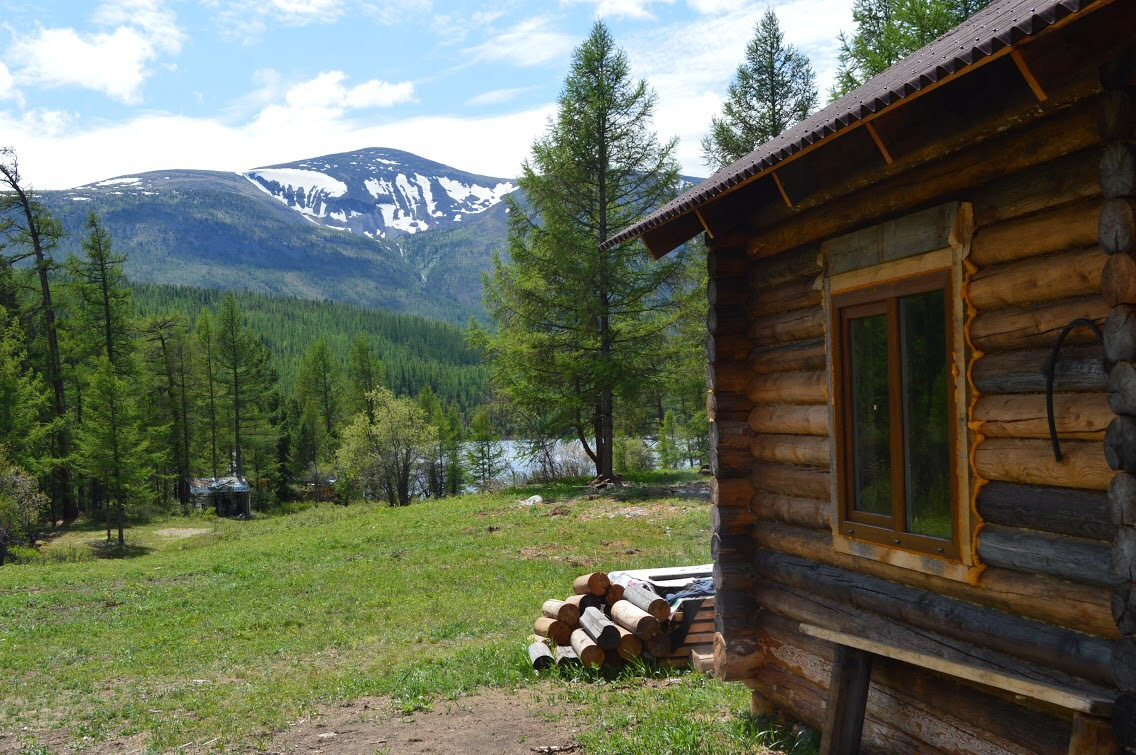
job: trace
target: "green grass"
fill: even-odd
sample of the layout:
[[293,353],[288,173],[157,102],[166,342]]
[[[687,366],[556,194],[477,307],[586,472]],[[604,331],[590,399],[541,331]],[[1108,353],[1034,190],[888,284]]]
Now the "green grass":
[[[512,687],[535,683],[521,645],[544,599],[566,593],[574,576],[585,570],[699,563],[708,560],[709,505],[693,498],[641,500],[633,490],[585,501],[580,489],[564,483],[422,503],[406,508],[322,505],[244,522],[205,517],[168,519],[130,528],[126,557],[90,543],[103,537],[97,525],[74,528],[46,545],[34,563],[0,569],[0,731],[24,728],[79,745],[142,733],[149,748],[161,751],[196,742],[219,748],[265,745],[273,733],[322,703],[386,695],[398,711],[409,712],[488,686]],[[574,685],[556,681],[539,689],[576,697],[595,729],[581,739],[590,752],[657,752],[660,735],[675,743],[674,752],[745,750],[765,736],[746,715],[748,691],[689,674],[663,686],[651,686],[633,672],[617,675],[583,674]],[[527,507],[518,502],[535,492],[556,503]],[[170,535],[175,529],[208,530],[185,538]]]

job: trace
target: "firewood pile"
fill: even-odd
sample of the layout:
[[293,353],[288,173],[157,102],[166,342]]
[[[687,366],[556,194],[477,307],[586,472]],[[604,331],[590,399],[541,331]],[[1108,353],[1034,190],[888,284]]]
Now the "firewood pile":
[[[668,666],[691,666],[701,671],[711,670],[714,627],[714,595],[701,588],[710,574],[710,565],[604,573],[598,572],[581,575],[572,584],[572,595],[563,600],[549,599],[541,606],[541,615],[533,624],[534,633],[529,639],[528,654],[534,669],[574,665],[619,667],[636,659]],[[695,580],[702,580],[703,584],[695,586]]]

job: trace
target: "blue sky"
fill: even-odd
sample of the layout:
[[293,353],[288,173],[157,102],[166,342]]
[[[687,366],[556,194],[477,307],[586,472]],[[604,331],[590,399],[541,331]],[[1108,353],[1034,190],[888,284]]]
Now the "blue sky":
[[630,59],[634,76],[647,79],[658,93],[656,124],[659,135],[680,137],[679,158],[687,175],[706,175],[697,144],[722,101],[757,19],[768,7],[778,12],[787,40],[811,56],[823,97],[833,79],[838,31],[851,28],[850,0],[546,0],[542,2],[439,0],[119,0],[0,0],[0,144],[16,147],[24,176],[38,189],[64,188],[118,175],[171,168],[239,170],[369,146],[397,147],[472,172],[512,178],[553,111],[571,54],[597,18],[603,18]]

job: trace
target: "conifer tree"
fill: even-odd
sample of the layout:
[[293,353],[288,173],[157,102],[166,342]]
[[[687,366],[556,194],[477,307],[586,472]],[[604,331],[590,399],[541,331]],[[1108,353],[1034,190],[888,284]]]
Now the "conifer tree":
[[369,420],[374,422],[374,413],[373,392],[382,386],[383,368],[366,337],[361,333],[356,335],[351,344],[348,361],[351,386],[351,406],[353,414],[361,411],[365,412]]
[[10,460],[17,466],[39,476],[45,475],[52,467],[50,452],[50,434],[54,429],[47,392],[41,380],[29,367],[21,333],[15,321],[9,322],[0,320],[0,448],[6,448]]
[[[145,499],[145,480],[152,475],[152,462],[148,440],[143,429],[134,386],[122,378],[108,359],[100,356],[96,363],[90,386],[85,421],[79,430],[76,454],[79,468],[87,478],[97,481],[115,505],[119,547],[123,546],[126,510]],[[110,510],[108,506],[107,533],[110,541]]]
[[515,407],[551,414],[558,425],[577,436],[601,478],[613,479],[612,448],[616,397],[639,395],[656,366],[652,354],[672,322],[680,254],[652,263],[637,241],[599,248],[611,235],[672,198],[679,179],[673,140],[660,144],[651,126],[656,97],[644,81],[632,80],[627,59],[602,22],[597,22],[586,40],[574,51],[570,68],[547,132],[535,142],[519,180],[526,203],[509,200],[509,257],[495,256],[491,279],[486,280],[486,302],[497,329],[491,334],[474,329],[474,341],[486,347],[495,380]]
[[469,469],[480,490],[485,491],[489,489],[498,476],[508,468],[507,460],[504,448],[492,423],[487,409],[483,407],[474,414],[471,421],[466,460]]
[[233,293],[226,293],[221,303],[218,315],[215,339],[218,362],[219,382],[224,386],[223,397],[231,431],[228,438],[230,453],[232,474],[240,477],[244,476],[244,466],[242,424],[249,409],[252,377],[252,370],[247,358],[253,346],[253,339],[246,326]]
[[656,449],[659,467],[666,469],[671,469],[676,467],[680,458],[680,453],[678,448],[679,428],[673,411],[667,410],[663,422],[660,428]]
[[110,234],[92,210],[86,221],[87,234],[81,241],[84,258],[70,256],[66,263],[70,284],[78,303],[78,326],[84,333],[86,340],[121,372],[129,360],[132,343],[131,323],[132,319],[131,294],[124,268],[127,256],[113,253]]
[[11,264],[24,259],[33,259],[40,290],[40,311],[47,350],[44,373],[52,393],[54,414],[56,419],[54,437],[54,456],[59,460],[55,469],[51,495],[54,519],[54,505],[59,502],[63,519],[69,522],[77,517],[78,511],[70,465],[71,442],[62,362],[59,349],[56,313],[51,286],[51,272],[57,267],[51,253],[65,234],[61,224],[53,218],[31,190],[24,185],[15,151],[9,147],[0,148],[0,248],[6,252],[6,263]]
[[321,337],[310,346],[303,359],[298,379],[297,395],[306,416],[314,417],[316,424],[312,429],[316,444],[316,461],[322,461],[333,456],[342,409],[339,365],[333,357],[325,339]]
[[704,162],[714,170],[733,163],[808,115],[818,102],[814,71],[807,56],[792,45],[785,46],[777,15],[768,9],[756,26],[753,39],[747,44],[745,61],[738,69],[728,89],[728,96],[721,116],[712,118],[710,133],[701,140]]
[[197,348],[201,360],[204,379],[201,392],[203,396],[206,412],[205,417],[210,448],[209,467],[212,479],[218,478],[218,420],[216,366],[214,348],[213,321],[208,311],[202,311],[197,320],[196,329]]
[[840,45],[839,65],[836,82],[830,94],[832,99],[838,98],[953,28],[988,4],[990,0],[854,0],[852,11],[855,30],[851,35],[842,32],[839,37]]

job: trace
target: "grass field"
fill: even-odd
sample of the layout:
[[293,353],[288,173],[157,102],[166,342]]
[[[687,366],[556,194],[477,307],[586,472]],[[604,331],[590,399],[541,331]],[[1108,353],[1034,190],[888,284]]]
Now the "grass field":
[[[807,752],[809,744],[763,728],[747,716],[748,690],[687,673],[662,686],[645,685],[633,674],[576,673],[574,680],[537,681],[521,646],[544,598],[566,594],[573,577],[583,571],[707,562],[710,505],[700,499],[661,497],[639,487],[589,500],[577,486],[561,484],[427,502],[404,508],[323,505],[242,522],[199,517],[169,519],[132,526],[124,554],[91,545],[102,537],[96,525],[63,533],[43,548],[37,562],[0,568],[0,732],[29,752],[131,740],[150,750],[266,748],[274,735],[319,706],[368,696],[381,698],[406,715],[487,687],[530,687],[572,714],[585,729],[578,739],[587,752],[748,752],[764,745]],[[535,492],[554,502],[530,507],[519,502]],[[655,475],[647,481],[655,487],[689,477]]]

